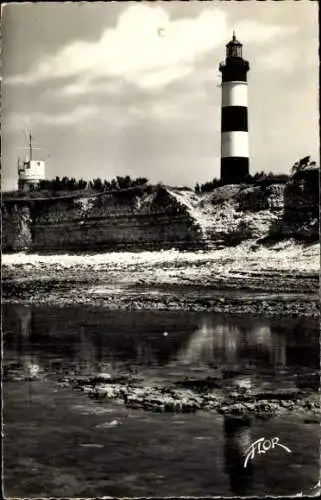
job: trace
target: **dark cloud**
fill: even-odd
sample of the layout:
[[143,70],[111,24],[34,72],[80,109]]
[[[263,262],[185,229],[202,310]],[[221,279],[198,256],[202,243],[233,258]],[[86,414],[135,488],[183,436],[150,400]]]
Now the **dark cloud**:
[[108,27],[116,26],[118,16],[124,7],[120,2],[111,2],[106,10],[104,3],[77,2],[63,3],[52,2],[27,3],[9,4],[3,8],[2,23],[3,28],[2,39],[4,47],[2,58],[3,72],[8,75],[27,72],[34,65],[59,51],[59,49],[76,40],[84,40],[95,42]]

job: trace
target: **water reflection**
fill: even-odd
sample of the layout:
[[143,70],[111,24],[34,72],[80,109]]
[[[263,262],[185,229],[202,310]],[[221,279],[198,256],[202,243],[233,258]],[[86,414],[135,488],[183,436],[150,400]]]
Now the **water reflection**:
[[177,358],[177,362],[184,364],[210,363],[219,359],[221,362],[236,363],[237,343],[237,339],[239,331],[234,325],[218,324],[213,324],[213,320],[209,318],[203,318],[201,324],[193,333],[182,350]]
[[[240,318],[230,318],[211,314],[148,312],[110,312],[103,309],[88,307],[61,308],[55,307],[28,307],[6,304],[3,308],[4,360],[19,361],[25,375],[31,378],[40,372],[89,374],[93,372],[109,372],[120,368],[157,369],[163,373],[169,373],[174,367],[178,367],[178,375],[190,376],[193,368],[201,369],[209,375],[217,368],[224,368],[226,373],[234,373],[234,383],[241,387],[252,388],[254,378],[259,374],[263,379],[266,373],[273,374],[272,380],[277,381],[276,374],[283,376],[285,370],[294,375],[298,372],[318,370],[319,364],[319,333],[317,321],[297,320],[290,321]],[[224,441],[216,453],[223,451],[223,466],[232,495],[249,497],[260,482],[264,482],[266,471],[260,472],[251,462],[244,468],[245,451],[259,434],[255,430],[256,423],[224,418],[223,431]],[[109,447],[111,460],[119,460],[119,442]],[[33,399],[39,403],[40,398],[33,397],[34,386],[30,382],[28,391],[23,392],[23,398]],[[164,437],[168,435],[165,419],[157,423],[157,434],[160,426],[164,424]],[[193,426],[193,431],[205,436],[210,433],[207,427],[196,431]],[[305,439],[290,431],[301,446]],[[283,476],[282,468],[274,467],[273,474]],[[207,457],[207,441],[204,439],[204,457]],[[189,430],[184,441],[189,442],[191,434]],[[216,474],[210,476],[211,485]],[[53,439],[56,443],[57,437],[56,430]],[[216,424],[210,421],[211,430]],[[64,419],[60,429],[66,425]],[[309,449],[306,456],[312,456]],[[199,425],[195,419],[195,428]],[[47,457],[47,448],[43,455]],[[221,427],[218,432],[221,437]]]
[[15,310],[19,318],[20,322],[20,335],[24,338],[28,338],[30,334],[31,325],[32,313],[31,309],[29,306],[19,305],[19,304],[15,306]]
[[[318,362],[317,336],[312,334],[313,328],[303,324],[299,336],[293,335],[292,325],[290,323],[287,329],[283,327],[280,331],[275,321],[268,324],[267,320],[262,320],[263,325],[254,321],[248,323],[246,327],[233,324],[232,320],[219,320],[207,317],[203,318],[200,326],[189,338],[177,357],[177,363],[192,365],[200,364],[236,366],[240,364],[244,367],[264,367],[283,368],[290,364],[302,365],[302,352],[305,356],[303,364],[317,366]],[[289,363],[287,356],[290,350]],[[308,336],[309,331],[312,335]]]
[[243,370],[237,383],[244,386],[252,384],[247,373],[269,370],[274,373],[280,370],[301,367],[319,369],[318,326],[316,321],[299,320],[288,322],[279,320],[227,318],[211,314],[148,312],[111,312],[101,309],[80,307],[70,308],[30,307],[6,304],[3,310],[4,349],[5,357],[9,350],[14,350],[18,358],[29,354],[31,363],[50,365],[71,365],[78,371],[85,373],[125,367],[129,368],[158,367],[204,368],[222,368]]
[[16,305],[15,310],[20,322],[20,328],[18,334],[14,336],[15,341],[14,343],[18,355],[17,357],[21,364],[22,371],[25,377],[32,378],[38,374],[42,370],[39,357],[30,353],[30,337],[32,330],[32,311],[30,307],[21,305]]
[[224,417],[224,471],[228,474],[231,492],[237,496],[247,496],[251,490],[251,485],[253,478],[253,466],[251,462],[248,463],[246,468],[244,468],[244,462],[246,451],[253,442],[250,422],[245,422],[239,419],[228,418]]

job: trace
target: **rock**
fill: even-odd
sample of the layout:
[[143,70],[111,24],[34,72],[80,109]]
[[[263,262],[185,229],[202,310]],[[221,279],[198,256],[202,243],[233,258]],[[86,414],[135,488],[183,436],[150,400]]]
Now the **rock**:
[[85,393],[89,394],[89,395],[93,393],[93,388],[89,386],[84,386],[80,387],[80,389],[81,390]]
[[291,400],[291,401],[295,400],[300,396],[302,395],[302,392],[298,390],[294,389],[295,390],[283,390],[282,389],[278,390],[269,392],[268,391],[264,392],[258,392],[253,394],[256,400],[265,400],[272,399],[285,401],[286,400]]
[[99,373],[97,376],[97,378],[103,381],[106,381],[111,379],[112,378],[110,374],[108,373]]
[[270,417],[273,413],[275,409],[271,403],[267,401],[263,401],[261,402],[255,406],[255,412],[257,417],[262,419]]
[[128,408],[137,409],[141,409],[143,406],[143,402],[135,400],[128,400],[126,404],[126,405]]
[[321,419],[320,415],[319,417],[313,417],[305,419],[304,418],[304,423],[307,424],[320,424]]
[[113,420],[110,422],[108,422],[100,424],[95,426],[97,429],[103,429],[115,427],[121,424],[120,423],[118,420]]
[[253,412],[255,411],[255,405],[254,403],[250,403],[246,402],[245,404],[244,402],[244,407],[248,410],[246,411]]
[[103,448],[104,446],[104,445],[93,443],[83,443],[79,444],[79,446],[89,448]]
[[164,407],[165,411],[169,412],[173,412],[177,410],[178,410],[178,405],[173,401],[166,401],[164,405]]
[[225,415],[241,416],[245,413],[245,409],[243,405],[239,404],[231,404],[233,405],[222,406],[219,408],[219,412],[224,414]]

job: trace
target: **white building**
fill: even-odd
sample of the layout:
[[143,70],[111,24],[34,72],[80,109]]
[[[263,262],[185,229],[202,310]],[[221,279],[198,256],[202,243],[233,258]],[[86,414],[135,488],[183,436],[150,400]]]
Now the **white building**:
[[18,160],[18,182],[19,190],[28,191],[33,188],[38,186],[39,182],[45,179],[45,162],[42,160],[29,160],[22,163],[21,165]]
[[[29,158],[21,163],[18,157],[18,187],[20,191],[28,191],[37,187],[40,181],[45,179],[45,162],[42,160],[33,160],[33,149],[42,149],[40,148],[34,148],[32,144],[32,136],[29,132],[28,140]],[[20,149],[26,149],[25,147]]]

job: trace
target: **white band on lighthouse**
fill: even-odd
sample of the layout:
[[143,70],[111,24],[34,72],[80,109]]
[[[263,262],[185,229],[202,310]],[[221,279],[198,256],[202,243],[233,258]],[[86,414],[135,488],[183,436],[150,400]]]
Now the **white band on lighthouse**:
[[238,82],[232,81],[230,82],[224,82],[222,85],[222,107],[233,106],[241,106],[246,107],[248,106],[247,89],[247,82]]
[[248,132],[244,131],[231,131],[227,132],[223,132],[221,135],[221,158],[232,157],[249,157],[249,147]]

